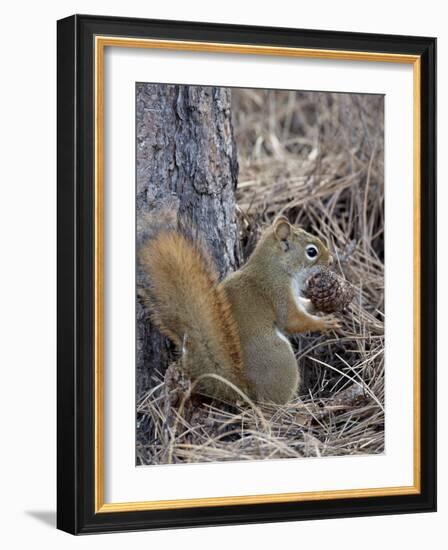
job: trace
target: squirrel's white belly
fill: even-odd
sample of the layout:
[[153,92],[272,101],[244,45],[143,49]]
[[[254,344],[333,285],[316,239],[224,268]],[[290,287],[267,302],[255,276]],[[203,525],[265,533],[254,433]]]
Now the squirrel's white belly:
[[290,342],[286,336],[277,328],[276,327],[275,331],[278,337],[285,342],[290,346],[291,346]]

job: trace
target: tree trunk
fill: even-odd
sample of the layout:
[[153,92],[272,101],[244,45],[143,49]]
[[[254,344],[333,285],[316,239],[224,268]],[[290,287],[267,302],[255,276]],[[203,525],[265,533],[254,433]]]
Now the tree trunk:
[[[138,83],[136,87],[137,190],[136,207],[137,219],[154,211],[167,201],[174,204],[179,216],[186,216],[202,233],[222,277],[239,266],[240,252],[235,214],[235,204],[234,191],[237,183],[238,165],[231,120],[231,91],[225,88]],[[137,403],[151,386],[151,379],[155,371],[163,372],[174,356],[171,343],[151,325],[146,311],[137,298],[136,313],[137,359]],[[137,284],[143,284],[143,273],[137,272]],[[137,229],[137,245],[142,241],[143,234]]]

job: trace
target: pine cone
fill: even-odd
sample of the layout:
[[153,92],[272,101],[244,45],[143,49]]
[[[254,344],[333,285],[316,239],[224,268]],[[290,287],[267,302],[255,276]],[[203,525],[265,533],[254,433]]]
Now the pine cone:
[[322,270],[311,276],[308,280],[306,295],[311,301],[316,310],[325,313],[333,313],[343,311],[353,299],[354,295],[354,289],[348,282],[341,278],[333,272],[328,270]]

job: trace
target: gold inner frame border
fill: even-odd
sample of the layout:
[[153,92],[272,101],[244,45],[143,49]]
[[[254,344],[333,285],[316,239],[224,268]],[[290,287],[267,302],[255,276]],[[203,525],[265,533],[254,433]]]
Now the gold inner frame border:
[[[94,423],[95,453],[94,482],[95,490],[94,505],[95,513],[101,513],[172,509],[269,503],[294,502],[417,494],[421,493],[421,429],[420,416],[421,398],[420,375],[421,364],[420,347],[420,283],[421,261],[420,229],[421,213],[421,93],[421,56],[390,53],[316,49],[191,41],[148,39],[108,36],[94,36],[95,84],[95,118],[94,122],[95,136],[95,172],[94,176],[95,214],[94,231],[95,267],[94,288],[95,300],[94,377],[95,419]],[[414,251],[413,282],[414,314],[413,325],[414,342],[413,357],[413,456],[414,460],[413,485],[407,486],[267,494],[235,496],[111,503],[104,503],[104,200],[104,55],[106,47],[143,48],[216,53],[226,53],[374,62],[404,63],[413,65],[413,245]]]

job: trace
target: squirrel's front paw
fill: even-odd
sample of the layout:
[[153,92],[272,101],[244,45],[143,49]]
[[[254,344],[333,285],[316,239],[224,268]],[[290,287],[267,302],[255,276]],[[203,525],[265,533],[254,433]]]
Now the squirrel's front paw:
[[335,331],[341,329],[341,325],[339,321],[336,317],[332,315],[331,315],[326,316],[321,318],[322,327],[321,331],[326,332],[333,330]]

